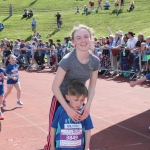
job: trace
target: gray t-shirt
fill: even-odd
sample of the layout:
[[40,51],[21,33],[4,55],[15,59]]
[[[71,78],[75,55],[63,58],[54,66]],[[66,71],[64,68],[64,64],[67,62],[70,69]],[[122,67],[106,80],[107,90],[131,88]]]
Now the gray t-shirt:
[[76,54],[76,50],[73,50],[73,51],[64,56],[62,60],[59,62],[59,66],[66,72],[66,74],[62,83],[60,87],[60,89],[63,95],[66,95],[68,92],[68,83],[72,80],[76,80],[84,84],[85,84],[88,79],[90,79],[92,72],[98,70],[100,65],[100,61],[99,61],[98,57],[94,56],[95,55],[90,54],[90,58],[88,63],[86,64],[82,64],[78,59]]

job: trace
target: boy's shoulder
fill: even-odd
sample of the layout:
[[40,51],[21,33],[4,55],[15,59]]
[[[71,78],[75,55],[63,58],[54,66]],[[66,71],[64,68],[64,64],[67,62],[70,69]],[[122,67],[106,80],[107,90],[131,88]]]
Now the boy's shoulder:
[[66,112],[64,108],[61,106],[60,105],[56,111],[56,113],[57,113],[61,114]]

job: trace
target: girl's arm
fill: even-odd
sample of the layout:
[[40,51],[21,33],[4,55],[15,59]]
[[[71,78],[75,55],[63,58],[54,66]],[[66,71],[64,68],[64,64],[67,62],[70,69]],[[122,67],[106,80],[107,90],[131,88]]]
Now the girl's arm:
[[93,71],[91,76],[88,89],[88,93],[87,102],[83,108],[81,112],[82,115],[80,120],[82,121],[83,120],[88,117],[91,105],[95,92],[96,83],[98,74],[98,70],[94,71]]
[[12,76],[8,74],[7,73],[7,77],[13,79],[13,80],[17,80],[17,78]]
[[114,35],[111,30],[109,26],[108,28],[108,31],[110,35]]
[[51,140],[50,141],[51,145],[50,150],[55,150],[55,137],[56,129],[52,127],[51,128],[51,133],[50,137],[51,135]]
[[0,73],[2,78],[5,80],[7,79],[7,76],[3,75],[5,74],[1,72],[2,73]]
[[144,76],[143,78],[136,81],[135,82],[133,81],[130,82],[130,86],[133,87],[137,85],[142,83],[143,82],[147,80],[146,76],[145,78]]
[[65,77],[66,73],[61,67],[58,67],[58,69],[52,85],[52,89],[54,94],[60,103],[67,113],[70,118],[74,121],[79,121],[80,119],[80,117],[81,115],[77,113],[74,109],[69,106],[63,96],[60,90],[60,86],[63,81],[64,77]]
[[85,149],[83,150],[89,150],[90,142],[91,134],[91,130],[85,130]]

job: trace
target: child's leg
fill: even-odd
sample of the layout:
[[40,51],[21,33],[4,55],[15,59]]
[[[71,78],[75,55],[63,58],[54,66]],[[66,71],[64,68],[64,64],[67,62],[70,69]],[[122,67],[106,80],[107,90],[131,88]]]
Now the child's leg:
[[16,88],[17,92],[17,104],[19,105],[23,105],[23,104],[20,99],[21,95],[21,89],[20,82],[18,82],[13,86]]
[[13,86],[16,88],[17,92],[17,100],[20,100],[21,94],[21,89],[20,82],[18,82]]
[[13,87],[13,84],[12,86],[8,85],[7,86],[7,91],[4,95],[4,101],[11,92]]
[[1,108],[3,96],[1,94],[0,97],[0,120],[3,120],[4,118],[4,117],[2,113]]
[[[0,95],[0,109],[2,104],[3,97],[4,96]],[[1,113],[1,108],[0,110]]]
[[50,55],[47,55],[47,63],[50,67]]

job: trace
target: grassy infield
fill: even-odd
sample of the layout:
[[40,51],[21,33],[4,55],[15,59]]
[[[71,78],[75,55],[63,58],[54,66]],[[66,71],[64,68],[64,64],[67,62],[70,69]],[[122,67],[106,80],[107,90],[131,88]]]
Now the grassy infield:
[[[83,6],[84,4],[88,5],[89,0],[75,1],[77,0],[0,0],[0,21],[2,21],[6,28],[0,33],[0,39],[7,37],[8,39],[12,39],[21,38],[26,40],[30,39],[32,33],[31,28],[31,23],[32,19],[22,19],[23,10],[32,8],[34,12],[34,16],[37,21],[37,29],[43,37],[41,38],[45,41],[50,37],[54,39],[54,41],[59,38],[62,39],[66,36],[68,36],[74,24],[83,23],[91,27],[95,30],[96,36],[108,36],[109,34],[107,30],[108,25],[114,33],[119,29],[125,32],[131,30],[138,34],[138,33],[142,33],[146,36],[150,35],[149,30],[150,32],[150,25],[149,21],[150,15],[150,6],[147,0],[135,0],[135,9],[131,12],[127,12],[129,5],[130,0],[125,0],[125,4],[123,12],[117,13],[113,12],[114,8],[114,0],[110,0],[111,6],[110,10],[101,10],[97,13],[93,13],[88,15],[82,15]],[[61,30],[55,33],[56,27],[56,19],[54,15],[58,10],[61,14],[63,19],[63,25]],[[9,17],[8,7],[11,2],[13,6],[13,16]],[[80,6],[81,14],[75,14],[76,6]],[[95,7],[97,7],[97,0],[94,0],[95,4]]]

